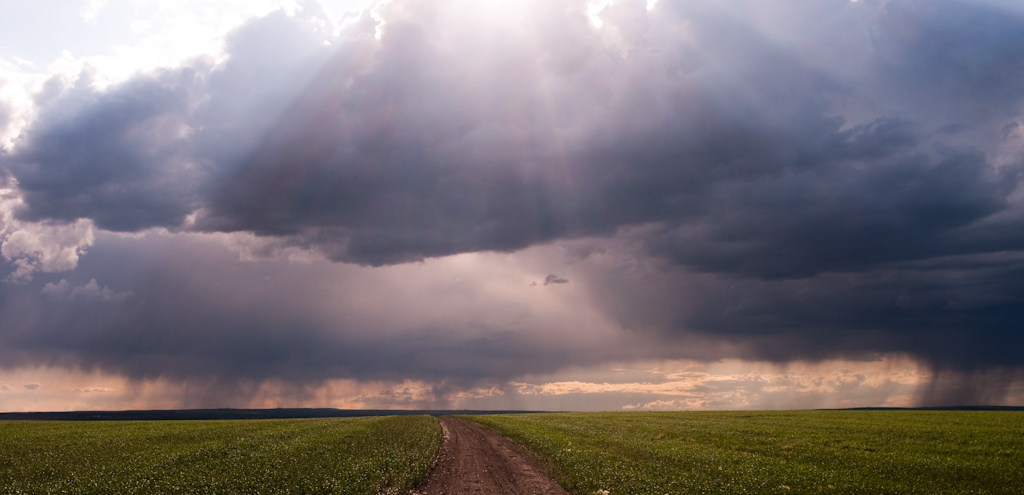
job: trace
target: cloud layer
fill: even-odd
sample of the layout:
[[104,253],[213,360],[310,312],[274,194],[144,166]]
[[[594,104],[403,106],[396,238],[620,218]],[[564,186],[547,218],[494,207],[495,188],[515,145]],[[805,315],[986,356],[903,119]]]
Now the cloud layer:
[[[335,24],[316,3],[250,20],[225,38],[225,61],[200,56],[180,67],[148,71],[111,86],[98,85],[88,68],[72,80],[54,76],[35,97],[36,116],[0,158],[12,191],[2,253],[13,270],[0,300],[4,348],[18,362],[70,363],[145,378],[281,379],[305,382],[334,378],[447,380],[464,387],[566,366],[648,356],[713,360],[732,357],[779,362],[908,353],[937,369],[970,374],[1023,366],[1024,212],[1021,207],[1024,11],[1008,3],[952,0],[776,2],[736,0],[616,0],[595,11],[585,0],[472,1],[391,0]],[[493,264],[477,267],[469,290],[440,283],[462,255]],[[478,292],[492,285],[491,274],[517,289]],[[0,106],[0,129],[10,120]]]

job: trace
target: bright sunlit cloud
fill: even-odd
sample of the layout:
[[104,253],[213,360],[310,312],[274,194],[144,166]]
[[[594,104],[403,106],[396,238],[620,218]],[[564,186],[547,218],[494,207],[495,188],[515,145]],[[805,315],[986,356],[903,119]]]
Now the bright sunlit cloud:
[[587,11],[590,22],[596,28],[601,28],[604,24],[600,16],[601,11],[615,2],[612,0],[591,0],[588,4]]

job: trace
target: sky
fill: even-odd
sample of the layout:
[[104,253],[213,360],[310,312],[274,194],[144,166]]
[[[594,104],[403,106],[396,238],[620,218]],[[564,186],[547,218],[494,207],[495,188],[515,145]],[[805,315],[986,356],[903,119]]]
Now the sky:
[[1024,12],[1019,2],[1006,0],[326,0],[286,1],[0,0],[0,313],[0,412],[238,407],[441,408],[561,410],[665,410],[1024,405]]

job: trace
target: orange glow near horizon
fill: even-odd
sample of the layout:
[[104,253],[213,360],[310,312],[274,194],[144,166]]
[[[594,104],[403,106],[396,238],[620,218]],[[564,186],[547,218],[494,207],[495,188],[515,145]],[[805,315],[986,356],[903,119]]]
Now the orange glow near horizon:
[[[710,363],[675,361],[620,363],[610,366],[568,370],[547,376],[524,377],[509,382],[466,388],[433,385],[423,380],[406,380],[395,382],[336,379],[310,385],[295,385],[276,380],[236,386],[226,398],[208,385],[183,383],[165,379],[134,381],[110,373],[69,371],[56,368],[30,368],[0,371],[0,412],[187,409],[228,407],[261,409],[281,407],[359,409],[507,409],[556,410],[563,398],[575,404],[590,404],[587,410],[667,410],[790,409],[867,407],[916,407],[935,375],[919,363],[902,355],[887,355],[873,361],[794,362],[785,365],[737,360]],[[1024,406],[1024,381],[1017,379],[997,405]]]

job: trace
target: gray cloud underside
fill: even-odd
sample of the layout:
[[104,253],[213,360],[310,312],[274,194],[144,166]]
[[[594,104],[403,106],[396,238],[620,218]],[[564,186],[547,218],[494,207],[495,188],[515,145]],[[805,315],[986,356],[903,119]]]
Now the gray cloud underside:
[[[1024,233],[1019,187],[1024,137],[1019,131],[1024,72],[1024,10],[1000,2],[932,1],[781,3],[768,13],[759,2],[661,0],[648,12],[645,1],[622,0],[601,12],[602,29],[591,27],[582,1],[536,1],[516,15],[492,19],[481,2],[394,1],[384,7],[380,41],[369,13],[343,28],[339,37],[318,29],[313,7],[292,19],[279,13],[249,22],[229,37],[227,63],[197,60],[189,67],[142,75],[100,92],[89,87],[89,74],[55,96],[40,99],[41,113],[2,163],[26,197],[21,219],[62,221],[89,218],[108,231],[136,231],[156,226],[207,232],[246,231],[321,252],[336,261],[377,267],[478,250],[512,252],[548,242],[574,241],[596,302],[625,327],[656,340],[697,335],[730,343],[743,357],[782,360],[900,350],[957,369],[1023,365],[1021,261]],[[323,347],[318,328],[289,312],[226,314],[215,296],[184,316],[175,305],[150,293],[176,284],[173,271],[123,286],[136,294],[134,316],[153,336],[77,333],[83,340],[68,347],[101,361],[134,356],[148,366],[191,369],[191,358],[257,374],[268,349],[284,357],[273,373],[287,373],[300,358],[325,375],[386,373],[364,361],[402,363],[392,373],[446,376],[481,372],[479,368],[446,369],[441,354],[530,353],[538,344],[495,329],[510,340],[441,339],[443,352],[431,357],[430,330],[390,347],[391,360],[353,342]],[[601,268],[614,250],[661,268],[628,272]],[[197,354],[189,328],[217,328],[217,340]],[[62,335],[71,325],[57,313],[30,322]],[[138,349],[166,349],[166,362]],[[487,364],[500,371],[505,358],[492,355]],[[8,295],[8,319],[20,311]],[[97,314],[92,331],[107,327]],[[46,348],[47,338],[25,340]]]
[[[222,381],[226,384],[279,379],[294,383],[313,383],[330,377],[375,380],[419,379],[467,386],[611,358],[638,358],[647,356],[649,344],[629,341],[587,328],[576,310],[560,320],[538,316],[526,301],[509,301],[479,296],[479,274],[464,273],[465,281],[445,276],[449,268],[428,266],[389,272],[327,262],[291,263],[284,261],[241,262],[218,241],[188,236],[147,236],[137,240],[104,234],[71,276],[40,276],[25,285],[0,285],[0,360],[7,366],[45,364],[104,370],[140,379]],[[535,299],[549,296],[523,283],[519,291]],[[588,336],[586,340],[559,337],[569,332]],[[61,287],[77,287],[81,297],[70,297],[76,290],[57,291]],[[106,283],[101,289],[94,280],[99,277]]]

